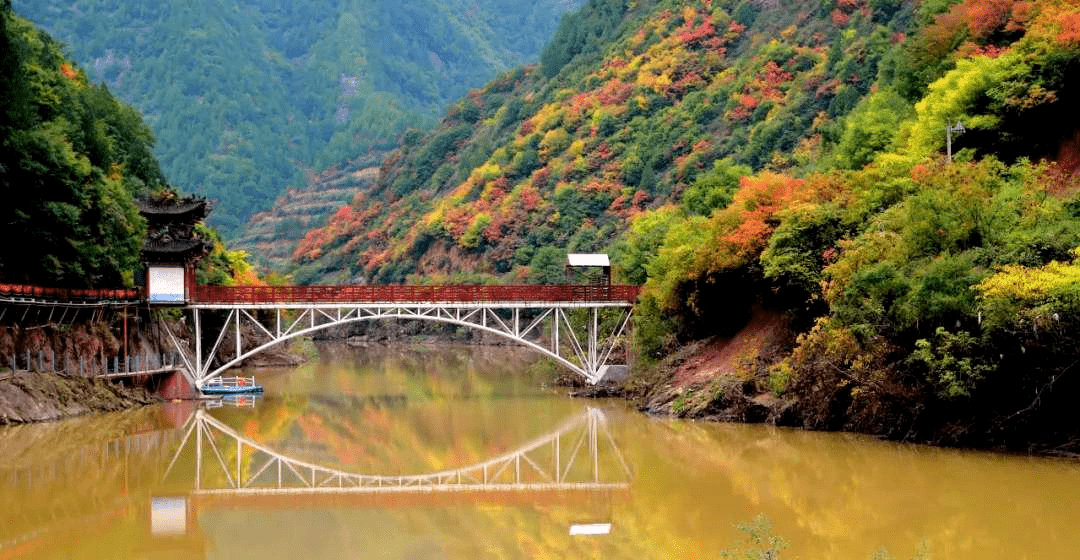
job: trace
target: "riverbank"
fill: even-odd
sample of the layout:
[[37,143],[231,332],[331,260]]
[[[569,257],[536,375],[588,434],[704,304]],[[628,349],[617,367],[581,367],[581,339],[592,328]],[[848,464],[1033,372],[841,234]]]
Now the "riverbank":
[[948,447],[973,448],[1080,458],[1080,428],[1063,403],[1071,389],[1069,377],[1034,397],[1030,406],[1002,411],[982,408],[970,400],[944,398],[913,381],[910,385],[872,385],[856,379],[845,379],[838,369],[835,378],[785,377],[783,368],[776,367],[793,346],[794,337],[782,313],[756,310],[751,320],[740,332],[731,338],[718,337],[689,343],[655,363],[637,366],[624,382],[590,387],[563,375],[558,384],[571,387],[571,396],[626,399],[640,411],[653,415],[722,422],[755,423],[812,430],[860,433],[888,440]]
[[48,421],[94,413],[112,412],[162,401],[143,387],[127,386],[107,381],[55,373],[21,372],[13,375],[9,373],[0,381],[0,425]]
[[[163,354],[172,351],[158,325],[149,319],[149,315],[136,309],[105,308],[91,320],[62,324],[44,320],[35,313],[23,324],[0,324],[0,425],[58,420],[62,418],[133,408],[160,401],[149,389],[138,384],[110,381],[97,377],[119,369],[140,369],[142,365],[161,362]],[[129,363],[123,364],[123,356],[130,357]]]

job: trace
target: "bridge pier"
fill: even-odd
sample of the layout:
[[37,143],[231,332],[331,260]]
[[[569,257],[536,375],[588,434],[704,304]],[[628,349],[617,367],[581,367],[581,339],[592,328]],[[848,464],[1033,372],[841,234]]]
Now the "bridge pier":
[[166,400],[190,400],[198,398],[201,394],[199,388],[189,380],[187,375],[179,369],[171,373],[165,374],[160,381],[156,393]]

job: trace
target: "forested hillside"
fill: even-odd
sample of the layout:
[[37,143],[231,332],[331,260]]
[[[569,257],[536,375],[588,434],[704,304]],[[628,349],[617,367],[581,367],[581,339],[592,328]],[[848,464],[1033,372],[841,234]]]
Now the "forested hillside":
[[202,0],[180,3],[115,2],[100,0],[54,3],[16,0],[15,9],[70,46],[71,55],[86,68],[89,82],[100,83],[141,110],[159,140],[155,152],[171,182],[184,191],[203,194],[218,201],[211,222],[221,227],[227,238],[233,238],[251,213],[268,209],[287,186],[300,186],[304,169],[318,170],[392,147],[406,127],[428,128],[449,102],[508,68],[533,60],[565,11],[577,0],[545,0],[538,2],[475,0],[430,1],[290,0]]
[[118,287],[131,280],[131,273],[137,266],[145,225],[134,202],[135,196],[166,188],[164,178],[151,152],[153,135],[135,110],[115,100],[105,88],[92,85],[84,72],[63,56],[60,45],[12,12],[9,0],[0,1],[0,191],[3,199],[0,215],[0,282],[82,287]]
[[[1080,67],[1080,6],[1067,2],[964,2],[919,5],[910,33],[887,51],[871,88],[831,135],[821,135],[817,154],[803,165],[770,165],[741,172],[732,197],[706,215],[695,215],[697,184],[675,205],[641,214],[617,249],[625,266],[640,263],[647,283],[637,330],[639,349],[645,356],[662,356],[682,341],[738,331],[755,304],[784,310],[792,324],[793,339],[772,356],[749,353],[736,373],[735,383],[773,395],[775,417],[818,428],[850,428],[953,444],[1038,445],[1076,449],[1080,427],[1070,413],[1080,385],[1072,375],[1077,347],[1075,318],[1080,310],[1074,260],[1080,239],[1080,182],[1077,177],[1080,130],[1072,116]],[[738,407],[740,393],[728,378],[680,405],[683,411]],[[950,139],[956,157],[950,161],[944,154]],[[842,2],[832,21],[843,21]],[[871,6],[855,7],[856,13],[869,14]]]
[[597,0],[565,20],[542,55],[542,65],[513,71],[457,103],[432,136],[406,138],[405,146],[386,163],[378,187],[339,212],[326,228],[311,233],[297,251],[302,278],[320,277],[323,270],[353,281],[400,281],[413,272],[425,276],[463,271],[542,281],[561,275],[561,253],[602,249],[612,243],[633,215],[688,194],[695,212],[705,214],[731,195],[702,190],[720,181],[733,191],[740,170],[815,166],[828,142],[840,134],[843,118],[872,87],[880,63],[912,22],[911,4],[885,2],[878,10],[806,0],[775,8],[761,2],[634,2]]
[[737,333],[761,308],[782,311],[791,336],[752,346],[717,377],[671,388],[666,407],[679,414],[726,414],[824,428],[848,428],[949,444],[1075,446],[1080,430],[1070,413],[1080,382],[1075,376],[1080,234],[1080,128],[1072,117],[1080,74],[1080,7],[1071,2],[847,0],[788,2],[705,1],[698,3],[595,0],[562,24],[537,66],[511,72],[460,101],[427,138],[413,137],[385,164],[377,187],[340,209],[327,227],[310,232],[295,254],[300,278],[382,282],[408,280],[556,281],[565,252],[609,249],[623,281],[645,283],[634,339],[645,361],[662,358],[689,341]]
[[[133,286],[135,271],[141,267],[140,257],[146,225],[134,200],[138,197],[174,197],[178,194],[167,182],[152,152],[155,138],[137,110],[115,99],[105,86],[94,85],[83,69],[63,55],[62,45],[13,12],[10,0],[0,0],[0,193],[4,202],[0,211],[0,282],[81,288]],[[217,284],[252,280],[254,276],[242,253],[227,250],[212,229],[200,227],[201,236],[216,243],[199,270],[202,281]]]

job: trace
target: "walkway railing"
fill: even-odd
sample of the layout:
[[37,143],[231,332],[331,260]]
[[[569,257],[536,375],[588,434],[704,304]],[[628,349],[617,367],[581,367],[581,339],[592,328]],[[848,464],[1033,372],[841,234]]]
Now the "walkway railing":
[[622,285],[350,285],[346,286],[198,286],[195,291],[194,304],[263,304],[308,303],[481,303],[506,302],[578,302],[585,303],[618,302],[634,303],[641,287]]
[[[252,303],[418,303],[565,302],[619,302],[634,303],[641,287],[625,285],[347,285],[340,286],[196,286],[193,302],[211,304]],[[143,297],[139,290],[127,289],[58,288],[28,285],[0,283],[0,299],[16,299],[49,300],[63,302],[86,302],[137,301]]]
[[14,284],[8,284],[0,283],[0,299],[24,298],[38,300],[48,300],[69,302],[138,301],[142,296],[138,289],[101,289],[79,288],[59,288]]
[[180,354],[174,352],[166,353],[143,353],[128,356],[125,360],[117,356],[99,360],[80,357],[76,359],[57,355],[51,349],[34,352],[26,351],[0,357],[0,381],[22,373],[38,372],[43,373],[60,373],[85,377],[113,378],[152,374],[177,370],[183,363]]

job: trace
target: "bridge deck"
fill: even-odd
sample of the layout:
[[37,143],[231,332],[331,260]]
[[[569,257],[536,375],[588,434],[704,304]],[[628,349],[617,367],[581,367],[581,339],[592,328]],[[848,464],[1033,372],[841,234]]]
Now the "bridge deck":
[[615,285],[350,285],[346,286],[197,286],[192,305],[277,304],[399,304],[403,303],[462,304],[519,302],[552,303],[606,303],[632,305],[641,289],[637,286]]

